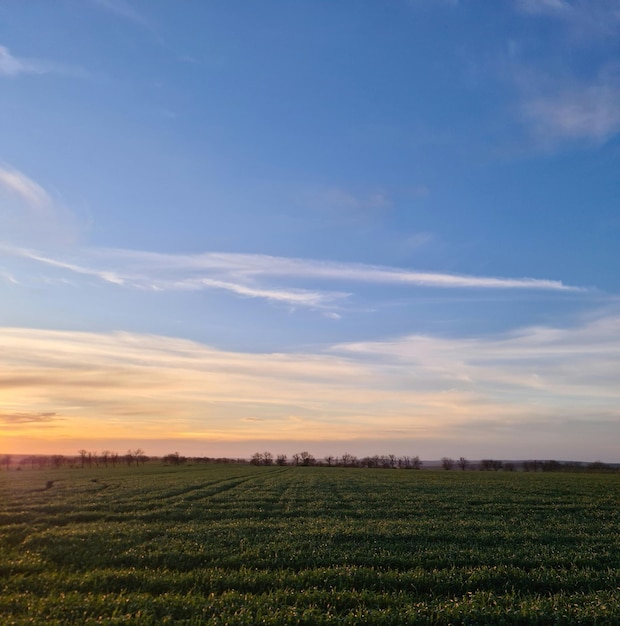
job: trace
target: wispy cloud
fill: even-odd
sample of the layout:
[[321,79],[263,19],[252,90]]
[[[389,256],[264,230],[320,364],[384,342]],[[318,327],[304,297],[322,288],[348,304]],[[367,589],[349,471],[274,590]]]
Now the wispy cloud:
[[84,227],[77,218],[75,214],[58,201],[38,183],[24,173],[9,165],[0,163],[0,240],[40,245],[44,244],[73,242]]
[[482,454],[481,438],[517,455],[528,455],[542,440],[549,454],[565,453],[601,457],[600,450],[609,451],[609,439],[618,435],[620,391],[616,382],[620,360],[620,318],[612,315],[569,328],[540,327],[523,329],[493,337],[461,337],[409,336],[386,341],[336,345],[326,350],[291,353],[258,354],[220,350],[188,340],[125,333],[103,334],[0,328],[0,385],[3,401],[2,413],[8,438],[61,417],[56,423],[59,436],[85,438],[183,438],[189,433],[202,442],[274,440],[315,442],[365,440],[376,444],[402,432],[400,446],[421,448],[433,441],[452,446],[443,453]]
[[49,195],[41,186],[21,172],[7,165],[3,166],[0,165],[0,186],[22,198],[31,206],[40,207],[51,204],[51,199]]
[[510,278],[486,277],[415,271],[406,269],[357,263],[343,263],[328,261],[249,254],[221,253],[208,253],[193,255],[171,255],[119,250],[102,250],[97,253],[111,259],[117,258],[125,263],[133,261],[138,268],[160,271],[168,267],[187,272],[194,271],[221,272],[240,279],[250,279],[260,277],[282,277],[320,279],[349,282],[388,284],[398,284],[427,287],[463,288],[537,289],[567,291],[575,291],[579,288],[565,285],[559,281],[529,278]]
[[307,200],[308,204],[316,208],[331,210],[348,211],[356,212],[361,211],[385,209],[391,207],[393,202],[388,193],[384,190],[378,189],[363,193],[354,193],[348,190],[338,187],[328,187],[315,190],[307,194]]
[[40,62],[24,59],[13,56],[6,47],[0,45],[0,75],[9,76],[16,76],[20,74],[37,74],[44,73],[44,68]]
[[[285,303],[294,307],[334,310],[354,293],[353,285],[389,285],[407,288],[538,290],[566,292],[583,290],[556,280],[476,276],[417,271],[399,268],[353,263],[344,263],[253,254],[209,253],[190,255],[178,255],[113,249],[94,249],[82,251],[77,260],[57,258],[30,249],[5,246],[0,248],[5,254],[16,256],[69,272],[93,277],[105,282],[128,288],[159,291],[216,289],[228,291],[243,297],[258,298]],[[322,281],[322,289],[310,289],[303,287],[306,281]],[[346,291],[327,289],[327,282],[346,286]]]
[[19,284],[15,277],[9,272],[4,269],[0,268],[0,278],[7,282],[7,283],[16,285]]
[[565,0],[518,0],[517,5],[520,9],[528,13],[537,14],[545,14],[563,17],[575,11],[574,6]]
[[524,85],[524,97],[521,108],[524,120],[538,141],[546,145],[552,146],[561,141],[587,140],[598,142],[608,141],[620,131],[620,73],[615,67],[602,73],[592,81],[575,80],[561,81],[539,77],[534,80],[535,84]]
[[[536,65],[520,63],[515,59],[510,73],[518,90],[520,102],[519,111],[521,119],[540,148],[551,149],[574,143],[601,144],[620,133],[620,68],[617,61],[617,44],[620,37],[620,2],[616,0],[604,0],[593,2],[589,0],[517,0],[516,5],[521,12],[535,19],[553,20],[555,24],[550,54],[536,57]],[[576,63],[579,54],[584,62]]]
[[147,22],[144,16],[133,6],[126,0],[90,0],[94,4],[111,13],[121,18],[142,26],[147,26]]
[[12,54],[7,47],[0,45],[0,76],[14,77],[24,74],[44,74],[53,73],[77,76],[83,76],[87,74],[83,68],[48,61],[18,57]]
[[0,410],[0,422],[9,425],[31,424],[44,425],[42,424],[48,425],[62,419],[62,418],[56,416],[56,413],[52,412],[44,413],[7,413]]
[[159,44],[167,47],[165,42],[148,16],[136,8],[135,4],[126,0],[90,0],[91,4],[96,7],[121,20],[125,21],[129,24],[139,27],[150,34]]
[[583,39],[616,36],[620,27],[620,3],[616,0],[527,0],[517,0],[517,6],[522,12],[532,15],[543,16],[564,22],[571,29],[571,35]]

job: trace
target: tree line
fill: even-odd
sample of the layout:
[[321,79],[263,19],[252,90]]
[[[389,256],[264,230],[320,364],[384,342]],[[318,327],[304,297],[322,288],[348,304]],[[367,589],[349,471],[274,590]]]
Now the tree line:
[[[268,451],[254,453],[250,458],[185,456],[175,452],[158,457],[148,457],[142,449],[138,448],[134,450],[128,450],[123,454],[106,450],[99,452],[80,449],[75,456],[55,455],[34,455],[22,457],[17,462],[10,454],[0,455],[0,470],[19,469],[29,467],[33,469],[54,468],[72,468],[115,467],[123,465],[137,467],[148,462],[160,462],[166,465],[179,466],[189,464],[250,464],[256,466],[299,466],[304,467],[315,466],[382,469],[407,469],[420,470],[424,466],[419,456],[373,455],[360,457],[346,452],[339,456],[329,455],[322,458],[317,458],[306,450],[289,456],[285,454],[275,455]],[[596,471],[600,472],[619,471],[619,466],[598,461],[588,463],[551,460],[538,460],[506,461],[494,459],[484,459],[477,461],[471,461],[462,456],[459,458],[443,457],[438,464],[445,471],[458,470],[543,472],[576,471]],[[434,462],[430,467],[438,467]]]
[[64,467],[72,468],[115,467],[119,465],[142,465],[150,460],[142,449],[138,448],[134,450],[128,450],[123,454],[107,450],[99,452],[80,449],[75,456],[58,454],[52,455],[32,455],[22,457],[18,463],[13,463],[13,455],[3,455],[0,459],[0,468],[10,469],[11,465],[15,464],[17,468],[28,467],[34,469],[53,468],[58,469]]

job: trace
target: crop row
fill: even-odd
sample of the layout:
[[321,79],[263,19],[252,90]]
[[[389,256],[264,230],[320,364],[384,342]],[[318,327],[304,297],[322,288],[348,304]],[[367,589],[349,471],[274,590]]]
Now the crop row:
[[620,550],[619,479],[617,475],[522,474],[360,471],[345,468],[213,466],[167,468],[147,465],[138,469],[55,470],[53,486],[47,488],[39,470],[5,473],[0,478],[0,610],[5,623],[190,623],[267,624],[308,623],[612,623],[620,621]]

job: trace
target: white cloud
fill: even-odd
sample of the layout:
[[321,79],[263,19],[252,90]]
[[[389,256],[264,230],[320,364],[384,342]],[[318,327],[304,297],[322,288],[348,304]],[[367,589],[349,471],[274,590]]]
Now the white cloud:
[[42,245],[73,242],[83,228],[75,214],[52,197],[42,186],[22,172],[6,164],[0,164],[0,242],[5,241],[28,245]]
[[549,40],[549,53],[538,54],[535,66],[520,65],[515,54],[512,59],[513,64],[511,75],[519,92],[519,112],[521,120],[529,130],[539,147],[553,149],[572,143],[602,144],[620,133],[620,67],[617,60],[617,43],[620,37],[620,0],[518,0],[516,6],[523,13],[538,19],[546,19],[553,22],[554,29]]
[[10,284],[15,284],[15,285],[19,284],[18,282],[12,274],[5,270],[1,268],[0,269],[0,278],[1,278],[6,282]]
[[51,204],[51,199],[48,193],[38,184],[19,171],[6,165],[0,167],[0,186],[13,193],[18,195],[30,205],[37,207],[42,207]]
[[122,18],[136,23],[142,25],[146,24],[145,23],[144,17],[129,3],[125,0],[92,0],[95,4],[108,11]]
[[537,86],[525,86],[525,96],[522,105],[523,118],[541,144],[552,146],[560,141],[581,140],[604,142],[610,139],[620,131],[620,77],[617,71],[606,71],[591,82],[573,80],[564,83],[550,79],[544,81],[536,80]]
[[[576,292],[584,289],[567,285],[557,280],[476,276],[414,271],[400,268],[253,254],[209,253],[190,255],[178,255],[114,249],[92,249],[79,252],[76,259],[59,258],[30,249],[4,245],[0,249],[5,254],[31,260],[59,270],[96,278],[104,282],[135,289],[161,291],[218,289],[228,291],[243,297],[263,299],[299,307],[329,311],[333,319],[344,301],[353,295],[353,284],[391,285],[407,289],[412,288],[538,290],[565,292]],[[328,289],[326,283],[346,284],[347,291]],[[306,281],[322,281],[321,289],[303,287]]]
[[1,415],[8,416],[9,435],[38,428],[37,421],[18,416],[53,416],[61,437],[159,437],[169,441],[189,432],[204,441],[288,440],[321,441],[365,440],[379,442],[400,431],[406,447],[452,438],[464,449],[442,453],[478,454],[491,440],[521,457],[544,440],[547,455],[576,454],[601,457],[597,450],[610,450],[609,438],[618,433],[620,390],[616,382],[620,364],[620,317],[611,315],[570,328],[536,327],[490,337],[462,337],[410,336],[387,341],[337,345],[326,351],[260,354],[226,351],[183,339],[121,333],[103,334],[0,328],[0,387],[3,399]]
[[534,14],[565,15],[573,10],[572,6],[565,0],[519,0],[517,4],[523,11]]
[[319,210],[329,212],[342,218],[352,218],[369,217],[381,211],[391,208],[393,204],[393,199],[387,191],[381,188],[359,192],[355,192],[341,187],[331,186],[307,190],[301,194],[303,204],[312,210]]
[[108,263],[122,262],[143,271],[160,273],[167,269],[184,272],[217,272],[247,280],[262,277],[290,277],[300,279],[324,279],[338,281],[386,284],[399,284],[426,287],[448,288],[523,289],[535,289],[565,291],[580,291],[575,287],[565,285],[560,281],[529,278],[512,278],[473,276],[419,271],[358,263],[346,263],[255,254],[217,253],[207,253],[192,255],[175,255],[123,250],[93,250],[94,255]]
[[43,67],[37,62],[18,58],[12,55],[5,46],[0,45],[0,75],[9,76],[16,76],[25,73],[36,73],[34,74],[44,73]]
[[589,40],[617,36],[620,25],[620,2],[616,0],[565,0],[518,0],[517,7],[526,14],[544,16],[552,19],[561,20],[568,28],[572,41],[579,40],[585,42]]
[[34,59],[29,59],[17,57],[12,54],[7,47],[0,45],[0,76],[15,77],[22,74],[46,74],[50,73],[81,77],[86,76],[87,72],[83,68],[46,61]]

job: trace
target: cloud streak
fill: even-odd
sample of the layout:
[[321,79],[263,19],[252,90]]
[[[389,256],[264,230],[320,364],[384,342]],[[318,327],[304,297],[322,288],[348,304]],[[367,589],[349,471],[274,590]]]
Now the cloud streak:
[[21,172],[7,165],[0,166],[0,186],[6,190],[16,195],[31,206],[36,207],[43,207],[52,203],[50,196],[41,186]]
[[618,34],[618,30],[620,26],[620,5],[617,0],[600,0],[593,2],[589,0],[574,0],[570,2],[566,0],[519,0],[516,5],[523,13],[542,16],[561,21],[568,25],[579,38],[587,39],[614,36]]
[[[530,131],[535,140],[544,148],[555,148],[562,144],[578,142],[596,144],[604,143],[620,133],[620,71],[616,58],[616,49],[620,31],[620,3],[616,0],[593,2],[586,0],[520,0],[516,5],[519,11],[534,18],[553,20],[557,27],[553,37],[556,47],[566,52],[558,58],[556,54],[549,54],[549,62],[539,61],[536,69],[517,66],[514,77],[521,99],[520,112],[521,120]],[[588,50],[590,58],[595,60],[586,74],[580,64],[565,62],[565,58],[573,58],[575,46]],[[600,51],[606,51],[603,57]]]
[[0,411],[0,422],[12,426],[26,424],[48,425],[60,419],[54,412],[42,413],[7,413]]
[[[339,442],[362,440],[375,444],[402,432],[402,448],[459,440],[465,454],[482,454],[480,440],[492,441],[517,455],[527,455],[539,440],[548,446],[547,455],[555,454],[554,446],[598,458],[597,449],[611,453],[619,428],[617,372],[620,366],[620,317],[609,316],[571,328],[535,327],[491,337],[444,338],[429,336],[409,336],[381,342],[342,344],[318,351],[261,354],[226,351],[183,339],[124,333],[103,334],[0,328],[0,388],[3,392],[0,413],[8,437],[37,436],[37,428],[53,422],[59,437],[108,438],[183,439],[189,435],[202,443],[274,441]],[[456,455],[456,448],[443,451]]]
[[[555,280],[528,278],[515,278],[476,276],[417,271],[400,268],[354,263],[345,263],[254,254],[208,253],[191,255],[158,253],[111,249],[94,249],[83,251],[77,260],[59,259],[30,249],[5,246],[0,249],[6,254],[19,257],[74,274],[90,276],[104,282],[127,288],[160,291],[217,289],[227,291],[242,297],[263,299],[283,303],[295,307],[326,309],[337,307],[353,294],[354,285],[378,285],[408,288],[532,290],[558,292],[578,292],[584,290]],[[308,289],[303,286],[305,281],[322,281],[323,289]],[[347,291],[324,289],[327,282],[346,286]]]
[[20,75],[41,75],[51,73],[78,76],[83,76],[87,74],[82,68],[34,59],[28,59],[14,56],[7,47],[0,45],[0,76],[11,77],[16,77]]
[[585,140],[600,143],[607,141],[620,132],[620,77],[616,69],[603,72],[593,81],[588,82],[575,80],[560,82],[550,79],[544,81],[545,87],[532,89],[526,87],[527,94],[522,104],[523,119],[531,129],[535,137],[545,145],[553,145],[560,141],[570,141]]
[[18,58],[12,55],[6,47],[0,45],[0,75],[7,76],[16,76],[20,74],[40,74],[45,72],[44,67],[38,62]]
[[75,241],[83,226],[74,213],[61,204],[41,185],[21,171],[5,163],[0,163],[0,244],[4,241],[18,242],[24,244],[46,245],[59,243],[64,244]]

